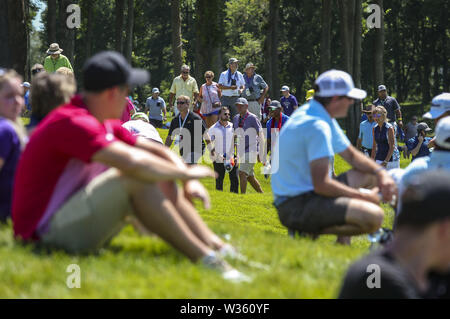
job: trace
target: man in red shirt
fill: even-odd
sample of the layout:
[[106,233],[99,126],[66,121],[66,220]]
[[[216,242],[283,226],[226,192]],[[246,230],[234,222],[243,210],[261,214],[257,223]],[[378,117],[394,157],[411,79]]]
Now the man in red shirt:
[[[129,215],[133,215],[147,230],[157,234],[194,261],[200,260],[207,265],[223,271],[223,275],[230,279],[243,279],[242,275],[223,261],[217,251],[223,254],[234,252],[231,246],[222,242],[204,223],[190,202],[194,198],[200,198],[208,208],[209,198],[207,192],[197,179],[216,176],[209,168],[198,166],[186,166],[181,159],[164,146],[144,139],[134,137],[121,126],[120,118],[125,107],[129,89],[148,81],[149,75],[145,70],[132,69],[120,53],[102,52],[88,60],[83,69],[84,93],[73,98],[69,103],[54,110],[37,126],[20,160],[15,181],[12,215],[15,235],[25,240],[35,240],[47,246],[64,249],[72,253],[81,253],[94,251],[101,247],[120,231]],[[177,187],[175,180],[183,181],[183,190]]]

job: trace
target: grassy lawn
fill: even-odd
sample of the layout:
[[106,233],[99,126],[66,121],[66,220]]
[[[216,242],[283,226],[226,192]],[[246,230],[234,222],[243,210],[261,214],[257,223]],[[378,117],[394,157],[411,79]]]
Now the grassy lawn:
[[[353,238],[351,247],[344,247],[334,244],[335,236],[324,236],[316,241],[288,238],[286,229],[280,224],[276,211],[272,205],[272,196],[269,181],[259,174],[257,176],[266,194],[256,194],[249,185],[248,194],[244,196],[214,191],[214,179],[203,182],[211,193],[212,208],[209,212],[199,208],[202,216],[210,227],[221,236],[230,238],[230,242],[251,259],[269,266],[270,270],[259,270],[238,262],[232,264],[255,279],[249,284],[234,284],[223,280],[219,274],[200,265],[193,264],[157,237],[144,237],[137,234],[131,226],[127,226],[115,240],[96,255],[86,256],[74,256],[59,252],[45,254],[35,251],[32,246],[26,246],[16,243],[12,237],[11,225],[0,226],[0,298],[333,298],[337,295],[342,277],[350,263],[368,251],[369,244],[366,235]],[[66,287],[67,267],[71,264],[78,264],[81,268],[81,289],[70,289]],[[347,171],[348,167],[338,156],[335,169],[338,174]],[[392,226],[393,212],[386,207],[385,226]],[[229,180],[226,176],[224,189],[229,189]],[[164,141],[167,131],[159,131]],[[402,161],[402,168],[408,163]]]

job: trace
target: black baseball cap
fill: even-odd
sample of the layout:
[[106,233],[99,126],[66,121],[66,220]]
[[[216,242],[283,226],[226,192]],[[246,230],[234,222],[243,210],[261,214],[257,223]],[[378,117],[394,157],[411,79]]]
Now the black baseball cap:
[[421,228],[435,222],[450,218],[450,172],[442,170],[434,170],[419,174],[413,177],[402,196],[402,208],[397,220],[397,227],[406,226],[412,226]]
[[84,90],[98,92],[119,85],[127,84],[131,88],[147,83],[150,79],[150,74],[145,70],[132,68],[122,55],[113,51],[104,51],[93,56],[86,62],[83,68]]

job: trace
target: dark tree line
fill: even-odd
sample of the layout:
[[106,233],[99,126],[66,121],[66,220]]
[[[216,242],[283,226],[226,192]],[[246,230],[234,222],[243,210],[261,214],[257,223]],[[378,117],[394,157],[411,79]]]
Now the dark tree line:
[[[367,102],[375,98],[377,85],[383,83],[400,102],[411,101],[422,105],[417,114],[438,92],[449,91],[449,3],[445,0],[428,1],[424,0],[324,0],[320,1],[302,0],[127,0],[90,1],[86,0],[46,0],[47,8],[43,14],[44,30],[41,34],[41,51],[45,52],[51,42],[59,43],[79,74],[85,59],[100,50],[110,49],[122,52],[133,65],[150,70],[152,77],[151,84],[136,91],[139,100],[143,100],[150,92],[152,86],[159,86],[166,95],[172,79],[178,74],[182,63],[186,63],[191,66],[192,73],[201,84],[203,73],[211,68],[218,78],[219,72],[224,70],[228,58],[234,56],[241,60],[240,71],[247,62],[254,62],[271,88],[270,95],[278,99],[280,85],[289,85],[300,101],[304,101],[304,95],[320,72],[330,68],[343,69],[352,74],[356,85],[369,91]],[[37,9],[32,0],[0,0],[0,65],[13,67],[23,74],[27,73],[30,65],[41,61],[30,61],[29,38],[31,20]],[[65,26],[67,4],[74,3],[81,6],[81,29],[70,29]],[[369,29],[365,23],[369,15],[366,11],[369,4],[378,4],[382,9],[381,28]],[[346,125],[349,137],[354,140],[357,129],[354,124],[359,117],[359,107],[351,109]]]

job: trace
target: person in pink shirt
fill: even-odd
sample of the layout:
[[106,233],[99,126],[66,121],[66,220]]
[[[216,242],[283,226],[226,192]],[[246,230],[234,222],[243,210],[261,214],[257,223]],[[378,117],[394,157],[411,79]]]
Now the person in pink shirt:
[[122,124],[131,120],[132,114],[133,116],[136,112],[133,104],[129,98],[127,97],[126,99],[127,103],[125,108],[122,114],[121,119]]

